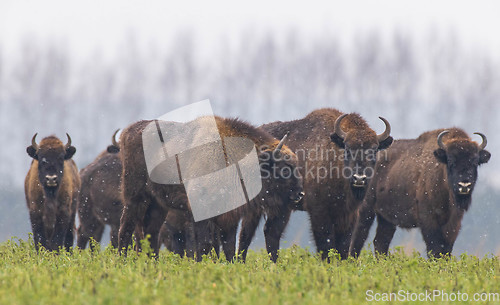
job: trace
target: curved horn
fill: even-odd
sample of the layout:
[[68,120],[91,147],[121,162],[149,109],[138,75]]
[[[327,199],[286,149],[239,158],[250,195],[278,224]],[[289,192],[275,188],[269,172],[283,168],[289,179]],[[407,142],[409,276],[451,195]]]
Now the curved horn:
[[339,116],[335,122],[334,127],[334,134],[337,134],[341,139],[345,139],[346,133],[342,130],[340,126],[341,125],[341,121],[349,114],[344,114],[340,116]]
[[72,141],[71,138],[68,133],[66,133],[68,141],[65,145],[65,149],[68,149],[71,145]]
[[37,133],[36,132],[32,138],[32,145],[31,143],[32,147],[36,150],[34,151],[38,151],[39,147],[37,143],[36,142]]
[[445,149],[445,147],[443,143],[442,137],[450,132],[448,130],[444,130],[446,131],[442,131],[438,136],[437,139],[437,143],[439,147],[439,148],[444,149]]
[[288,136],[289,132],[287,132],[283,137],[278,144],[275,149],[275,152],[281,150]]
[[390,135],[391,130],[391,126],[389,122],[384,118],[383,117],[379,117],[384,123],[386,127],[384,132],[382,134],[378,135],[377,136],[378,141],[381,142],[387,139]]
[[117,141],[116,140],[116,135],[120,130],[121,129],[117,129],[114,133],[112,137],[112,145],[118,147],[119,147],[119,145]]
[[481,149],[479,150],[483,150],[486,147],[487,143],[487,139],[485,135],[479,132],[475,132],[474,134],[481,136],[482,140],[482,142],[479,147]]

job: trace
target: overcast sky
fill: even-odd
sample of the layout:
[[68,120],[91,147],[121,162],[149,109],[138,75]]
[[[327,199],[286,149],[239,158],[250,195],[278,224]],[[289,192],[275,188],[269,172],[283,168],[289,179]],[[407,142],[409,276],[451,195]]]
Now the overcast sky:
[[222,38],[228,38],[232,41],[243,39],[242,32],[249,29],[260,31],[271,29],[277,33],[292,28],[307,36],[321,35],[323,31],[329,31],[348,39],[367,29],[381,29],[385,34],[397,29],[419,34],[434,29],[445,32],[455,30],[461,40],[469,46],[486,50],[494,55],[500,51],[500,1],[473,1],[401,1],[397,0],[373,1],[303,1],[299,4],[289,1],[252,0],[245,4],[229,0],[207,1],[133,1],[117,0],[103,1],[95,0],[76,2],[64,0],[27,1],[23,0],[0,0],[0,42],[5,52],[13,51],[26,36],[42,40],[48,38],[55,41],[66,41],[75,53],[84,55],[97,49],[114,52],[126,33],[132,31],[144,42],[167,43],[178,30],[190,30],[197,34],[197,45],[201,48],[210,48]]

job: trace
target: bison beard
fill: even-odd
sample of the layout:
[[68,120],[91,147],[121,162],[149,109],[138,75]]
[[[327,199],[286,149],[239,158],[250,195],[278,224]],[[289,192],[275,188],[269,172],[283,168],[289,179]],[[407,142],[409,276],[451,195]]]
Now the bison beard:
[[[390,135],[390,125],[385,119],[381,118],[386,125],[386,130],[381,135],[377,135],[358,114],[342,114],[339,110],[326,108],[314,111],[302,119],[286,122],[277,122],[263,125],[262,128],[277,138],[282,137],[285,133],[290,132],[287,144],[297,156],[301,173],[304,178],[304,209],[308,212],[318,252],[322,252],[322,259],[327,258],[329,250],[334,249],[339,252],[342,258],[347,258],[352,232],[356,218],[356,211],[360,204],[369,185],[370,178],[364,174],[365,168],[374,168],[376,158],[367,159],[366,156],[373,154],[390,146],[392,142]],[[344,177],[333,175],[319,178],[303,173],[306,168],[320,168],[329,169],[333,166],[338,169],[338,173],[343,173],[344,168],[350,168],[352,175]],[[322,154],[310,154],[319,150]],[[341,159],[345,152],[346,157]]]
[[71,158],[76,150],[71,144],[71,138],[67,134],[68,142],[65,146],[60,140],[53,136],[45,138],[37,145],[36,140],[36,133],[32,139],[32,145],[27,147],[27,152],[33,160],[25,180],[25,192],[27,204],[29,211],[35,247],[38,251],[40,245],[49,250],[56,250],[64,246],[68,250],[73,244],[73,232],[76,209],[76,195],[80,187],[80,181],[75,163]]
[[[159,249],[158,237],[160,229],[169,210],[186,211],[190,210],[185,190],[183,185],[163,185],[152,182],[147,172],[142,144],[142,132],[151,121],[140,121],[130,126],[123,131],[120,141],[120,148],[123,167],[122,176],[122,193],[124,208],[122,215],[119,236],[119,249],[122,251],[127,249],[132,233],[137,223],[143,230],[145,235],[149,234],[151,245],[157,256]],[[236,229],[243,213],[256,205],[250,204],[213,218],[207,221],[193,223],[190,216],[187,225],[181,220],[180,230],[184,226],[192,226],[184,230],[194,232],[195,236],[200,230],[191,228],[206,225],[210,228],[216,228],[215,235],[196,239],[196,245],[197,259],[201,259],[201,254],[206,253],[213,247],[217,247],[217,239],[220,238],[227,259],[233,259],[235,252]],[[247,123],[234,119],[215,118],[221,137],[241,137],[250,139],[260,148],[267,146],[267,149],[258,151],[259,159],[265,154],[270,154],[280,145],[279,141],[265,132],[259,130]],[[285,183],[287,190],[286,195],[296,199],[302,191],[302,180],[298,179],[288,179],[295,181],[290,184]],[[281,166],[293,166],[293,153],[284,146],[281,150],[283,154],[292,156],[291,160],[281,160]],[[173,240],[188,244],[191,239],[187,237],[179,237]],[[287,206],[291,200],[287,196],[285,200],[275,204]],[[171,229],[177,234],[179,227],[175,227]],[[184,246],[174,245],[173,248],[178,249]],[[277,253],[277,248],[273,245],[273,251]],[[200,241],[207,246],[199,246]],[[209,229],[200,229],[207,233]],[[184,247],[191,249],[189,245]]]
[[436,130],[425,133],[413,140],[397,140],[388,151],[387,158],[377,165],[375,179],[359,212],[359,220],[356,226],[351,247],[351,254],[357,257],[363,246],[376,215],[378,224],[374,243],[375,251],[386,255],[397,226],[404,228],[420,227],[429,255],[438,257],[452,252],[454,243],[459,233],[464,212],[470,207],[471,195],[476,182],[478,165],[488,162],[491,154],[484,149],[487,141],[485,136],[478,133],[483,139],[483,143],[479,145],[472,141],[462,129],[452,128],[448,130]]

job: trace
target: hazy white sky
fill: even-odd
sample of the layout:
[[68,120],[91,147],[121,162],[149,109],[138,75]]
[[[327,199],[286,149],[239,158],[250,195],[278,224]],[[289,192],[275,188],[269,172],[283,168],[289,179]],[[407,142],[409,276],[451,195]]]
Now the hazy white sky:
[[73,50],[81,54],[100,48],[107,50],[116,50],[118,44],[131,29],[144,42],[153,41],[161,44],[170,40],[173,34],[181,30],[191,30],[197,34],[199,47],[210,47],[222,37],[228,37],[232,39],[244,39],[241,34],[243,30],[254,29],[258,31],[265,29],[271,29],[278,33],[293,28],[306,35],[319,35],[326,30],[348,37],[367,29],[380,29],[387,33],[397,29],[419,33],[428,32],[432,27],[446,32],[453,28],[466,44],[495,53],[500,52],[500,1],[477,0],[468,2],[447,0],[441,1],[424,0],[416,1],[385,0],[371,1],[303,1],[299,2],[285,1],[254,0],[243,4],[228,0],[206,1],[137,1],[115,0],[104,1],[94,0],[77,2],[64,0],[0,0],[0,43],[6,51],[14,50],[21,40],[28,34],[32,37],[48,38],[57,41],[68,41]]

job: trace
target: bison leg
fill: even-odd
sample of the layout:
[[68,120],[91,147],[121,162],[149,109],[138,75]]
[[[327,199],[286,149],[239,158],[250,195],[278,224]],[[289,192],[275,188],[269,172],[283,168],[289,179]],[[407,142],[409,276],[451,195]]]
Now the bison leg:
[[[71,215],[69,221],[68,228],[66,232],[66,235],[64,239],[64,245],[66,249],[66,251],[69,251],[73,246],[75,235],[75,221],[77,209],[78,201],[78,199],[76,195],[72,196]],[[79,190],[74,190],[76,194]]]
[[287,208],[282,208],[278,214],[274,216],[269,216],[265,224],[264,231],[266,246],[267,250],[270,255],[272,261],[276,263],[278,256],[278,252],[280,240],[288,222],[292,211]]
[[166,215],[166,211],[157,204],[151,204],[148,209],[145,216],[144,221],[144,232],[145,236],[149,236],[150,246],[156,258],[158,258],[160,245],[159,242],[159,234],[161,227],[165,220]]
[[160,230],[160,243],[163,243],[167,249],[167,250],[179,255],[182,257],[186,249],[186,233],[183,227],[183,230],[174,227],[165,221],[162,226]]
[[103,232],[104,228],[104,224],[102,224],[95,216],[91,216],[87,218],[81,218],[81,222],[79,227],[77,231],[78,232],[77,241],[77,246],[82,249],[85,249],[88,242],[90,238],[93,238],[95,241],[100,242]]
[[66,251],[69,251],[73,246],[74,241],[74,237],[75,231],[74,233],[75,225],[76,209],[72,209],[74,210],[71,216],[69,226],[68,224],[68,229],[66,233],[66,235],[64,239],[64,245],[66,249]]
[[426,243],[427,252],[429,257],[433,256],[438,258],[444,255],[451,253],[453,245],[448,241],[446,239],[440,227],[436,228],[422,226],[421,229],[425,243]]
[[257,228],[259,224],[261,218],[261,214],[252,212],[244,216],[242,222],[242,226],[239,238],[239,253],[243,262],[245,262],[249,246],[255,234]]
[[[129,198],[124,194],[124,206],[121,217],[120,222],[120,227],[118,241],[119,252],[121,253],[122,251],[126,254],[128,248],[132,241],[132,237],[133,233],[136,228],[136,224],[141,222],[144,216],[146,210],[149,205],[149,201],[145,200],[142,196],[133,197]],[[142,232],[142,227],[137,229]]]
[[47,241],[45,236],[45,232],[42,219],[41,214],[34,212],[30,212],[30,217],[32,229],[35,248],[38,252],[39,246],[46,247],[44,248],[48,249],[47,245]]
[[218,246],[215,230],[211,219],[198,222],[194,223],[196,238],[197,255],[197,259],[202,259],[203,255],[209,255],[210,251]]
[[394,234],[396,230],[396,226],[385,219],[381,215],[377,214],[377,226],[376,235],[374,241],[374,248],[376,253],[384,254],[387,255],[389,250],[389,246],[393,238]]
[[359,214],[357,222],[353,233],[350,252],[351,256],[356,257],[359,255],[369,234],[370,229],[373,223],[375,217],[375,213],[372,208],[364,204],[359,210]]
[[226,260],[230,261],[234,259],[235,258],[236,244],[236,238],[238,222],[237,222],[235,226],[229,226],[220,230],[220,239],[224,253],[226,257]]
[[74,230],[73,225],[70,225],[70,226],[67,231],[64,240],[64,246],[66,249],[66,251],[68,251],[72,248],[74,241]]
[[80,225],[77,230],[77,247],[81,249],[85,249],[88,242],[91,237],[97,240],[95,233],[96,229],[101,226],[100,222],[95,216],[92,211],[92,207],[94,206],[93,201],[90,197],[91,196],[83,195],[89,192],[84,184],[79,197],[78,210]]
[[[193,221],[192,223],[188,224],[186,224],[184,231],[185,250],[186,256],[190,258],[194,258],[197,251],[196,238],[194,223]],[[197,257],[197,260],[202,261],[200,260],[202,259]]]
[[57,216],[55,225],[51,240],[52,248],[52,250],[58,250],[60,246],[61,247],[65,246],[64,242],[69,229],[71,216],[66,213],[66,211],[60,211]]
[[83,225],[81,223],[77,230],[77,247],[81,249],[85,249],[87,244],[89,240],[90,234],[84,231],[86,230]]
[[119,226],[115,225],[112,225],[111,228],[110,235],[110,239],[112,247],[117,248],[118,246],[118,238]]
[[312,215],[310,220],[313,234],[317,248],[317,250],[321,255],[322,259],[327,259],[329,250],[334,248],[334,237],[332,233],[333,229],[333,223],[328,215],[324,215],[324,212],[323,215]]
[[[92,237],[96,243],[100,243],[101,241],[105,226],[104,224],[100,223],[99,222],[95,228],[94,226],[93,234],[89,237]],[[93,251],[94,249],[94,244],[90,244],[90,247]]]
[[168,251],[172,252],[172,241],[171,243],[172,237],[172,232],[167,227],[167,222],[165,221],[162,226],[160,230],[159,241],[161,246],[162,243],[166,248]]
[[184,256],[186,248],[186,232],[184,231],[175,231],[177,232],[172,232],[172,233],[169,246],[166,248],[174,253],[179,254],[181,257]]
[[352,224],[346,228],[339,229],[335,224],[334,229],[334,238],[335,248],[340,255],[341,259],[347,259],[351,242],[352,232],[354,225]]

